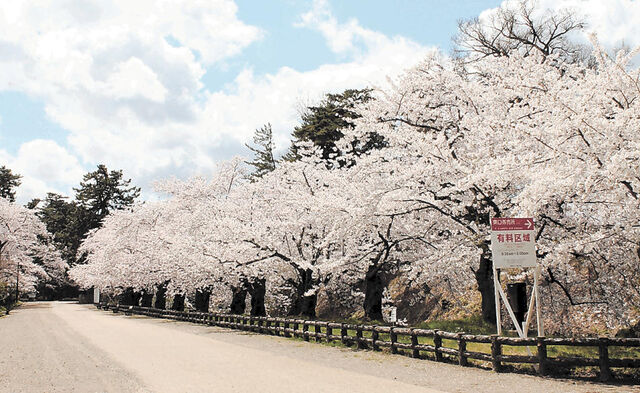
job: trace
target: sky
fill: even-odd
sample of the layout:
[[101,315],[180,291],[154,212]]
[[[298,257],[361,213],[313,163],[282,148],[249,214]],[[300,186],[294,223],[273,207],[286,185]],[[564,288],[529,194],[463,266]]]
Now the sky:
[[[46,196],[47,191],[72,196],[83,175],[103,163],[110,169],[123,169],[124,176],[143,189],[143,198],[154,198],[152,182],[164,178],[211,174],[219,161],[238,155],[251,155],[244,143],[250,143],[255,129],[271,122],[277,147],[281,153],[288,147],[292,130],[299,122],[300,109],[319,102],[324,94],[365,87],[381,88],[433,51],[450,54],[458,20],[476,17],[485,18],[504,2],[497,0],[79,0],[14,0],[0,4],[0,164],[23,176],[17,199],[21,203]],[[588,22],[587,32],[596,32],[603,46],[640,46],[640,0],[538,0],[541,10],[571,8]]]

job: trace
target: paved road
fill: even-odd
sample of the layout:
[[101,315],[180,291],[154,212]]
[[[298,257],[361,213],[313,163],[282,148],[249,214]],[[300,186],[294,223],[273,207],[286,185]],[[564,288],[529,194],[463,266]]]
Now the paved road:
[[265,336],[185,323],[141,317],[127,317],[97,310],[93,307],[68,303],[30,303],[0,319],[0,392],[286,392],[407,392],[571,392],[633,391],[631,387],[596,385],[509,374],[496,374],[492,372],[366,351],[356,351],[270,336]]

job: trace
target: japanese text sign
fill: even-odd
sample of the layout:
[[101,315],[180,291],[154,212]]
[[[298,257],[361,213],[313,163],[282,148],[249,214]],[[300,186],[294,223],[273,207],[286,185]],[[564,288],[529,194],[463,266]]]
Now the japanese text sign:
[[494,267],[499,268],[530,267],[536,267],[536,261],[534,225],[532,218],[491,218],[491,245]]

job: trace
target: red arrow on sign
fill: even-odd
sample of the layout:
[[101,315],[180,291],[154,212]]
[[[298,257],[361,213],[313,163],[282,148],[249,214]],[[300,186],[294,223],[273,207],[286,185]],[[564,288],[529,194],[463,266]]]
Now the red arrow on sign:
[[491,218],[491,227],[492,231],[501,231],[534,230],[534,223],[532,218]]

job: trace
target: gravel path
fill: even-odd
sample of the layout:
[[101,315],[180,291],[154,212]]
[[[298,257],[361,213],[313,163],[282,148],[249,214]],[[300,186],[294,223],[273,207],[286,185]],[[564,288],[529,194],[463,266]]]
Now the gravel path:
[[497,374],[487,371],[367,351],[356,351],[277,337],[252,334],[186,323],[117,314],[97,310],[92,306],[53,302],[49,303],[30,303],[0,319],[0,392],[271,392],[431,392],[640,392],[638,387],[593,384],[513,374]]

